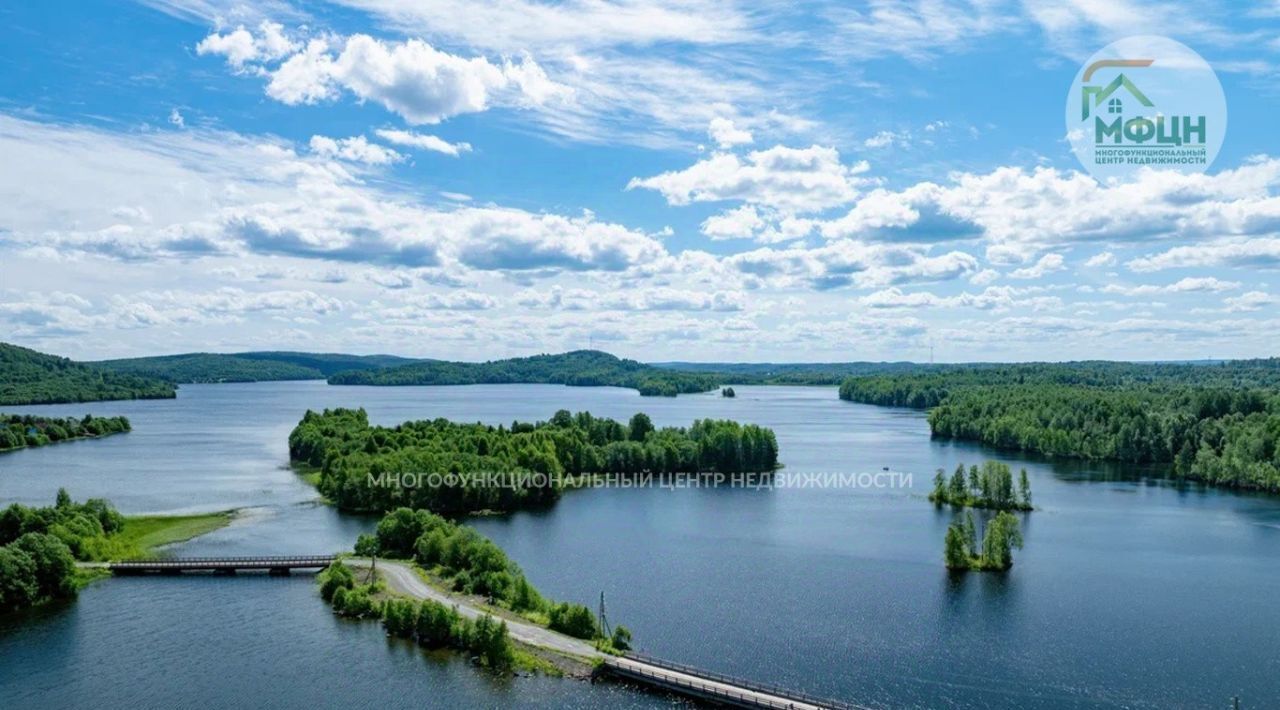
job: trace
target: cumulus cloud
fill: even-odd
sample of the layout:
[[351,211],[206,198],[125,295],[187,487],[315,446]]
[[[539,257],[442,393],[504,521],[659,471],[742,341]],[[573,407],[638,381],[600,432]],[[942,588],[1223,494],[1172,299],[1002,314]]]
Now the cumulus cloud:
[[1065,268],[1064,257],[1060,254],[1046,254],[1032,266],[1018,269],[1010,272],[1009,277],[1017,279],[1035,279],[1040,278],[1048,274],[1063,270]]
[[869,181],[862,175],[870,169],[865,161],[850,165],[842,163],[837,150],[816,145],[805,148],[792,148],[780,145],[764,150],[750,152],[743,157],[727,152],[717,153],[683,170],[672,171],[646,178],[632,178],[627,189],[643,188],[658,191],[671,205],[686,205],[696,202],[735,200],[791,213],[810,213],[850,203],[858,196],[860,188]]
[[732,120],[721,117],[716,117],[709,123],[708,136],[722,149],[729,149],[739,145],[751,144],[754,139],[750,131],[737,127]]
[[466,142],[451,143],[434,135],[424,134],[409,131],[390,129],[379,129],[374,132],[381,138],[393,144],[437,152],[456,157],[462,153],[472,151],[472,146]]
[[1224,266],[1273,269],[1280,268],[1280,237],[1269,236],[1249,239],[1224,239],[1202,244],[1176,247],[1163,252],[1137,258],[1127,262],[1126,267],[1137,272],[1151,272],[1174,268]]
[[267,79],[266,95],[288,105],[320,103],[348,92],[360,100],[377,103],[413,124],[433,124],[458,115],[485,111],[494,104],[517,107],[540,105],[569,97],[573,92],[567,86],[551,81],[544,70],[529,57],[495,63],[484,57],[464,57],[439,50],[423,40],[385,41],[364,34],[313,37],[302,46],[282,36],[279,26],[264,22],[256,35],[241,27],[228,34],[210,34],[197,47],[198,53],[223,55],[234,68],[259,74]]
[[1250,312],[1277,305],[1280,300],[1263,291],[1250,291],[1239,296],[1223,299],[1226,312]]
[[1109,251],[1104,251],[1090,258],[1085,262],[1085,266],[1093,268],[1112,266],[1116,263],[1116,259],[1113,253]]

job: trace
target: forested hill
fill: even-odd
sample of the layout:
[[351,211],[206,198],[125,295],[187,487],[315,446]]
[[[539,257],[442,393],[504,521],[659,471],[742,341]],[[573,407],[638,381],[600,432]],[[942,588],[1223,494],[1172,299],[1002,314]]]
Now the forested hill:
[[1164,465],[1170,475],[1214,484],[1280,492],[1280,358],[1201,365],[1102,363],[1032,364],[985,368],[955,367],[947,371],[918,375],[852,378],[841,385],[840,398],[866,403],[929,408],[928,420],[934,436],[978,441],[993,446],[1056,456]]
[[249,352],[234,354],[196,353],[100,361],[93,364],[113,371],[153,377],[180,384],[195,383],[243,382],[294,380],[319,380],[339,371],[370,369],[415,362],[411,359],[384,355],[367,356],[289,352]]
[[477,363],[440,361],[419,363],[369,371],[337,373],[329,378],[329,383],[335,385],[448,385],[517,383],[534,384],[561,384],[575,386],[615,386],[636,389],[644,396],[674,396],[678,394],[709,391],[718,388],[722,377],[713,373],[692,373],[668,370],[592,350],[580,350],[561,354],[526,357]]
[[866,361],[819,363],[746,363],[686,362],[675,361],[651,363],[660,369],[707,374],[717,374],[723,381],[737,384],[760,385],[838,385],[850,377],[880,374],[901,374],[933,371],[945,367],[904,361],[888,362],[872,362]]
[[113,371],[5,343],[0,343],[0,405],[17,405],[148,398],[172,398],[176,396],[175,388],[170,383],[147,377]]

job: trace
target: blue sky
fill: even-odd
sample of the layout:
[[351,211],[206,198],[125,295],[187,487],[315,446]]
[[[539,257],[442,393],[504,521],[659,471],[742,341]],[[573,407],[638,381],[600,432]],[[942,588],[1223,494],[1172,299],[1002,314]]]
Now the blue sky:
[[[482,359],[593,346],[645,360],[926,360],[932,345],[939,361],[1274,356],[1280,300],[1280,160],[1273,125],[1280,89],[1280,3],[998,0],[920,0],[793,4],[589,2],[357,0],[247,3],[218,0],[14,3],[0,10],[0,154],[0,339],[83,358],[205,350],[306,349]],[[1113,40],[1137,34],[1165,34],[1197,50],[1216,70],[1226,96],[1230,125],[1222,152],[1205,176],[1147,171],[1105,186],[1084,174],[1064,137],[1063,107],[1081,62]]]

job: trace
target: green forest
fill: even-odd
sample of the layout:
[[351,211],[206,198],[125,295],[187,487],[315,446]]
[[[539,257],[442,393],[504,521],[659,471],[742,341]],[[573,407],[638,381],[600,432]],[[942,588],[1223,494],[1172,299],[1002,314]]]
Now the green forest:
[[934,436],[977,441],[997,447],[1054,456],[1162,465],[1171,476],[1217,485],[1280,492],[1280,358],[1199,365],[1106,363],[1039,364],[961,368],[926,374],[853,378],[843,383],[839,392],[842,399],[874,404],[929,408],[928,420]]
[[203,383],[276,381],[324,379],[337,372],[372,369],[418,362],[412,359],[383,355],[366,356],[269,351],[230,354],[196,353],[98,361],[91,365],[115,372],[156,378],[179,384]]
[[173,384],[148,377],[111,371],[67,359],[0,342],[0,405],[19,405],[129,399],[172,398],[177,395]]
[[[726,420],[696,420],[691,427],[655,427],[648,416],[639,412],[627,424],[581,412],[558,411],[550,420],[533,423],[513,422],[510,427],[454,422],[443,419],[409,422],[393,427],[370,426],[365,410],[337,409],[319,413],[308,411],[289,437],[291,460],[320,469],[319,490],[342,509],[380,512],[403,506],[447,513],[463,513],[481,510],[505,511],[552,502],[560,495],[563,477],[590,474],[614,474],[719,472],[726,473],[772,471],[778,466],[776,437],[770,429]],[[547,474],[543,476],[511,476],[513,485],[487,485],[491,482],[462,474],[520,474],[525,473]],[[377,480],[393,477],[438,485],[378,485]],[[426,474],[455,474],[453,483],[431,480]]]
[[340,372],[329,377],[329,383],[336,385],[454,385],[522,383],[531,384],[560,384],[574,386],[612,386],[636,389],[644,396],[675,396],[679,394],[711,391],[719,388],[721,377],[713,373],[696,373],[668,370],[592,350],[580,350],[567,353],[500,360],[479,363],[438,361],[423,362],[376,370]]
[[131,431],[129,419],[122,416],[114,417],[94,417],[88,414],[79,419],[73,417],[59,418],[28,415],[0,415],[0,451],[29,447],[35,447],[71,440],[93,438]]

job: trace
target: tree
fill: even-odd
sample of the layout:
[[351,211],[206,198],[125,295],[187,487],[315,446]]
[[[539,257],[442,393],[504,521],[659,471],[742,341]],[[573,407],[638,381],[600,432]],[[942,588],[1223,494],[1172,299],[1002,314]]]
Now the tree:
[[929,496],[929,500],[940,506],[947,501],[948,493],[946,478],[943,468],[938,468],[933,479],[933,489]]
[[376,557],[379,552],[379,543],[378,538],[374,535],[362,533],[357,538],[354,548],[354,553],[360,557]]
[[35,580],[40,597],[60,598],[74,596],[75,590],[73,579],[75,568],[75,560],[66,544],[54,536],[40,533],[26,533],[12,544],[29,555],[35,566]]
[[1027,471],[1024,468],[1020,470],[1019,483],[1019,491],[1018,502],[1020,506],[1028,510],[1032,508],[1032,498]]
[[352,589],[355,585],[355,578],[353,572],[344,564],[340,561],[333,561],[318,577],[321,584],[320,591],[323,600],[333,602],[337,606],[335,599],[336,592],[341,589]]
[[39,598],[40,592],[36,577],[36,565],[28,554],[15,546],[2,546],[0,550],[0,611],[21,609],[33,605]]
[[1015,516],[1006,511],[1001,511],[987,524],[982,546],[981,565],[984,569],[1007,570],[1012,566],[1012,549],[1022,547],[1023,543],[1018,520]]
[[594,639],[600,635],[594,614],[584,605],[567,602],[562,602],[552,607],[549,616],[549,624],[552,629],[580,639]]
[[460,618],[456,611],[434,601],[427,599],[422,601],[418,613],[416,623],[416,634],[420,645],[430,648],[443,648],[454,642],[455,629]]
[[951,479],[948,491],[947,501],[953,505],[960,506],[964,506],[969,498],[966,487],[966,482],[962,466],[956,470]]
[[411,601],[403,599],[391,599],[384,603],[382,610],[383,618],[383,625],[389,635],[401,638],[411,638],[415,633],[417,624],[418,606]]
[[614,649],[618,651],[626,651],[631,648],[632,634],[625,626],[617,625],[614,629],[611,640],[611,644]]
[[944,549],[944,559],[947,568],[951,570],[964,570],[969,569],[970,565],[969,551],[964,539],[964,533],[960,524],[952,522],[948,527],[945,538]]
[[630,440],[638,442],[644,442],[650,433],[654,431],[654,426],[650,418],[645,413],[637,413],[629,420],[629,436]]

